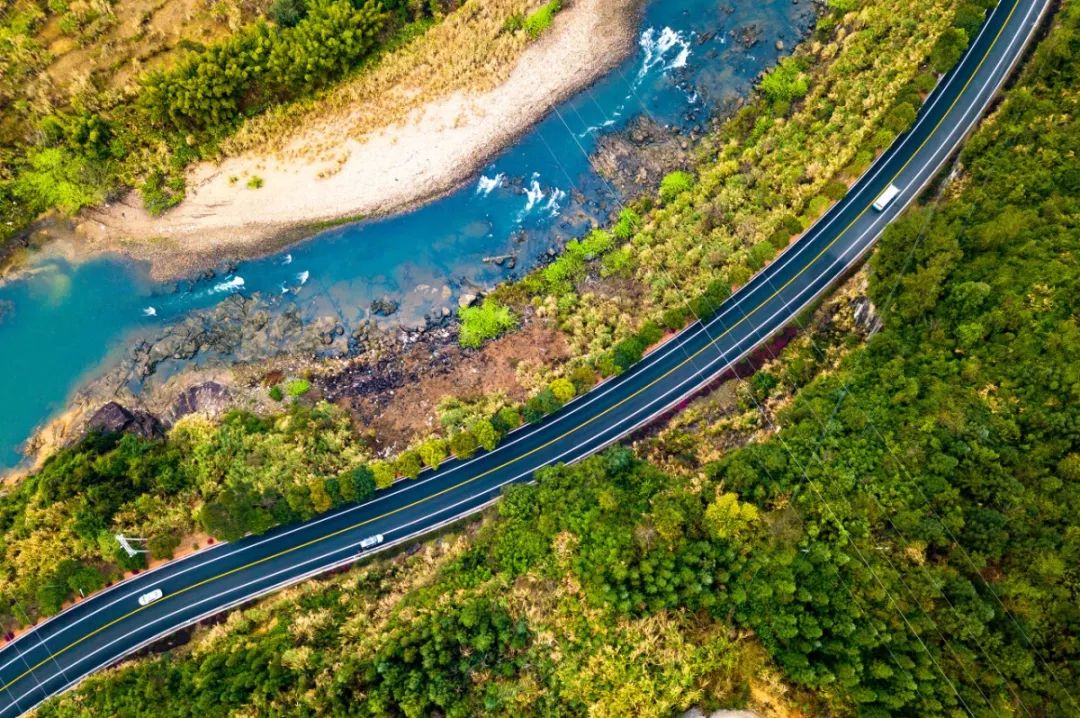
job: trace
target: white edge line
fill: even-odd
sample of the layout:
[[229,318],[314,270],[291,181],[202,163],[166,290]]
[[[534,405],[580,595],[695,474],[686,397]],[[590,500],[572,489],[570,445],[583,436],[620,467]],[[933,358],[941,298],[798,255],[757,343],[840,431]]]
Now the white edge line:
[[[171,628],[144,642],[106,663],[93,668],[90,672],[72,682],[49,697],[58,695],[69,690],[80,682],[86,677],[103,668],[122,659],[130,654],[163,637],[175,632],[215,614],[226,611],[240,604],[245,603],[312,577],[358,561],[357,557],[350,558],[312,571],[252,594],[242,599],[232,602],[184,623]],[[572,464],[613,444],[652,422],[658,417],[675,407],[688,396],[692,396],[727,371],[735,364],[742,360],[746,355],[756,350],[759,346],[784,328],[785,324],[781,324],[768,333],[757,340],[754,345],[742,352],[704,380],[700,382],[689,390],[684,392],[676,399],[628,429],[600,445],[587,455],[578,458],[568,462]],[[906,210],[922,191],[947,160],[957,149],[955,145],[950,147],[941,159],[937,161],[935,166],[928,176],[902,205],[880,229],[875,230],[876,219],[871,225],[855,243],[857,245],[868,232],[877,231],[879,236],[884,231],[886,226]],[[467,512],[431,526],[402,538],[389,543],[378,549],[365,553],[362,558],[366,558],[370,555],[386,550],[418,536],[433,532],[446,525],[478,512],[496,502],[499,498],[497,497]],[[293,528],[274,536],[241,548],[237,552],[229,555],[235,555],[250,548],[260,545],[266,541],[274,540],[290,534],[294,532],[320,523],[331,518],[348,513],[374,503],[395,493],[374,498],[370,501],[329,514],[312,521],[299,524]],[[1012,57],[1009,67],[995,85],[994,89],[980,107],[976,119],[963,131],[962,138],[966,136],[975,129],[981,120],[983,114],[989,105],[997,95],[1001,87],[1010,76],[1023,55],[1023,49]],[[142,574],[128,577],[96,595],[102,595],[132,580],[170,566],[174,566],[179,562],[197,555],[203,555],[210,550],[224,545],[228,542],[220,541],[213,545],[161,565]],[[686,327],[675,334],[673,338],[680,337],[695,329],[702,330],[714,323],[741,303],[742,299],[738,299],[723,311],[704,323],[696,322]],[[797,240],[798,250],[790,252],[786,249],[780,256],[748,280],[742,287],[747,287],[757,276],[779,263],[781,259],[786,259],[789,254],[793,257],[797,256],[809,243],[802,243]],[[841,271],[837,273],[837,277],[841,276],[854,266],[860,262],[865,255],[876,243],[878,237],[875,237]],[[13,645],[21,638],[34,632],[54,619],[58,618],[68,611],[82,604],[80,602],[71,606],[34,627],[34,630],[21,634],[7,644],[8,646]],[[830,282],[799,306],[792,316],[796,316],[832,287],[834,283]],[[1033,29],[1037,27],[1049,7],[1049,3],[1044,2],[1038,17],[1031,30],[1024,34],[1024,43],[1025,47],[1031,41]],[[604,395],[607,391],[597,393],[591,391],[580,398],[590,397],[590,401],[581,403],[571,411],[561,416],[560,421],[574,413],[579,409],[589,404],[592,400]],[[487,455],[495,452],[486,452],[478,456],[455,466],[448,472],[439,475],[438,478],[444,478],[458,469],[462,468]],[[115,604],[117,600],[106,606],[102,607],[73,623],[49,637],[54,637],[71,627],[102,610]],[[420,485],[436,477],[432,476],[422,481],[410,480],[411,484],[398,493],[402,493],[412,487]],[[484,493],[514,482],[524,475],[519,475],[513,479],[489,488],[479,493]],[[865,191],[866,187],[864,184],[861,189],[857,189],[855,193],[845,196],[845,199],[856,196]],[[1037,6],[1033,4],[1021,24],[1026,24],[1029,20],[1031,13]],[[918,123],[908,130],[901,142],[905,142],[910,137],[913,130],[917,127]],[[818,229],[816,223],[802,233],[803,238],[812,231]],[[166,577],[168,578],[181,575],[196,567],[191,567]],[[610,377],[598,383],[594,389],[606,384],[615,377]],[[834,216],[819,229],[826,229],[837,218]],[[1003,57],[992,72],[991,76],[997,73],[1005,57]],[[509,446],[520,441],[522,437],[512,442],[500,445],[499,449]],[[929,164],[925,164],[915,174],[917,176],[926,170]],[[880,160],[885,156],[884,152],[875,162],[875,166],[881,164]],[[965,118],[975,106],[971,105],[964,113]],[[1010,43],[1010,50],[1015,43],[1019,36],[1015,36]],[[200,565],[208,565],[219,558],[220,556]],[[559,458],[579,447],[575,446],[575,448],[560,454]],[[988,85],[984,84],[979,90],[980,93],[986,90]],[[142,587],[144,588],[159,585],[161,581]],[[932,154],[936,155],[946,147],[942,146]],[[877,167],[874,171],[874,176],[880,172],[881,167]],[[977,43],[979,36],[971,44],[971,48]],[[18,658],[16,658],[0,667],[5,667]],[[0,710],[0,715],[6,712],[7,708]],[[950,137],[956,131],[955,127],[950,133]],[[980,36],[987,26],[985,22]],[[813,281],[820,279],[822,275],[818,275]],[[547,462],[543,466],[550,465],[555,462]],[[533,469],[525,473],[532,473],[537,469]],[[940,95],[935,98],[934,102],[940,99]],[[862,178],[866,178],[869,174],[864,174]],[[397,529],[388,529],[386,533]],[[781,309],[786,308],[788,304],[785,304]],[[955,74],[949,80],[955,79]],[[796,249],[794,244],[790,249]],[[519,428],[530,426],[526,424]],[[656,403],[657,399],[649,403]],[[42,702],[38,702],[30,709]],[[24,698],[27,694],[19,697]],[[398,479],[404,481],[409,479]],[[59,674],[54,673],[53,677]],[[863,184],[861,179],[859,184]],[[775,312],[771,319],[775,317]],[[469,498],[475,498],[475,495]],[[911,188],[910,184],[907,189]],[[343,549],[339,549],[333,553]],[[830,267],[834,266],[835,262]]]

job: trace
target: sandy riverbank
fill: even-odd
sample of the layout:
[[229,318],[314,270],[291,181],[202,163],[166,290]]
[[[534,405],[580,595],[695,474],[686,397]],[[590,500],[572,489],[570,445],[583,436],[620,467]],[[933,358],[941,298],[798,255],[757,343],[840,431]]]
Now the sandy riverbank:
[[[357,139],[350,131],[349,117],[339,115],[301,128],[277,151],[250,151],[216,164],[202,163],[189,171],[187,199],[162,217],[148,216],[134,192],[116,204],[86,213],[78,228],[80,255],[114,250],[151,263],[153,276],[163,279],[184,275],[229,259],[262,255],[301,238],[316,225],[352,218],[392,213],[438,197],[462,183],[565,98],[591,84],[633,50],[640,0],[576,0],[566,4],[547,33],[523,50],[505,82],[483,92],[456,91],[410,111],[404,121]],[[337,148],[329,164],[324,151],[328,144]],[[261,178],[261,188],[247,187],[251,177]],[[323,152],[304,151],[312,146]]]

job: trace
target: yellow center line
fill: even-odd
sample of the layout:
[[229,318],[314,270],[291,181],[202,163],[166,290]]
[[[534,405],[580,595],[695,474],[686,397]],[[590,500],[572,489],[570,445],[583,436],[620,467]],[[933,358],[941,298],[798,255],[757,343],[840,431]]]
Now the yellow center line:
[[[663,374],[610,407],[592,416],[556,437],[493,468],[398,508],[297,545],[207,578],[169,594],[169,600],[210,583],[327,540],[425,503],[490,475],[545,449],[635,398],[689,363],[729,334],[777,296],[810,268],[846,234],[870,209],[868,204],[846,227],[801,269],[778,289],[711,341]],[[890,179],[890,183],[904,171],[934,135],[962,97],[990,55],[1019,5],[1019,0],[1014,0],[1014,4],[994,39],[972,74],[932,130],[911,156]],[[149,604],[137,608],[105,624],[50,655],[0,687],[0,691],[5,690],[48,662],[113,626],[156,604]]]

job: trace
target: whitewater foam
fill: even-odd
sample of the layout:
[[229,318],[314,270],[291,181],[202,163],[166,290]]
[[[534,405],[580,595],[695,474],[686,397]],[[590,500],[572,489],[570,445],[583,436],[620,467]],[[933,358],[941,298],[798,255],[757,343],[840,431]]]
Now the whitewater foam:
[[483,175],[479,178],[476,190],[476,194],[486,196],[501,185],[504,179],[504,173],[498,173],[493,177],[488,177]]
[[558,188],[555,188],[548,201],[544,206],[544,210],[548,211],[551,217],[555,217],[559,216],[561,208],[560,201],[566,197],[566,192]]
[[152,306],[147,306],[149,307],[144,308],[142,313],[144,317],[157,317],[157,312],[156,308]]
[[538,202],[544,198],[545,194],[541,188],[538,180],[535,173],[529,188],[526,192],[527,203],[524,209],[525,212],[529,212]]
[[[690,53],[690,40],[679,32],[665,26],[658,35],[655,28],[650,27],[643,32],[640,38],[639,43],[644,55],[641,67],[635,81],[635,85],[640,83],[654,67],[662,66],[662,72],[683,67],[687,64]],[[669,63],[668,58],[675,47],[678,51]]]
[[236,276],[228,280],[214,285],[211,291],[213,293],[218,293],[234,291],[241,289],[245,285],[245,281],[241,276]]

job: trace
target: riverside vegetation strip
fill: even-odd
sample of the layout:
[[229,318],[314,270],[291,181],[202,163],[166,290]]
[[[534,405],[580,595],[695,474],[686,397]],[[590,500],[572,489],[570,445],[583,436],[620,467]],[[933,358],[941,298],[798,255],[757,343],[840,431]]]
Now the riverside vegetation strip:
[[890,228],[870,261],[869,293],[881,312],[882,329],[817,378],[798,373],[799,356],[783,355],[771,380],[758,376],[741,389],[765,399],[789,380],[801,387],[768,432],[716,462],[667,475],[620,447],[576,465],[543,470],[536,486],[515,486],[474,531],[429,544],[416,556],[359,567],[343,577],[299,588],[234,615],[184,648],[91,678],[81,688],[40,708],[42,717],[99,713],[154,714],[296,713],[356,715],[669,715],[690,705],[751,705],[767,715],[945,716],[1075,715],[1080,548],[1080,329],[1077,325],[1080,233],[1080,160],[1063,149],[1080,142],[1080,9],[1068,5],[996,116],[975,135],[961,156],[964,172],[946,190]]
[[[500,290],[496,296],[523,312],[531,295],[540,316],[556,316],[579,352],[579,359],[554,368],[538,367],[534,395],[523,405],[511,405],[498,395],[445,403],[439,435],[421,438],[393,461],[378,460],[339,408],[295,402],[279,417],[258,418],[238,411],[217,424],[198,417],[181,422],[165,441],[147,441],[132,437],[99,437],[59,453],[38,474],[11,490],[4,499],[3,594],[34,614],[51,613],[95,573],[97,584],[120,568],[139,564],[120,554],[110,537],[117,529],[152,538],[152,554],[165,558],[197,525],[222,539],[308,517],[344,502],[361,499],[376,486],[386,486],[396,475],[415,476],[423,465],[435,466],[452,451],[460,457],[491,446],[522,420],[536,420],[594,384],[598,374],[624,369],[664,333],[657,321],[639,323],[671,301],[658,320],[677,327],[687,320],[679,294],[670,291],[649,299],[640,278],[648,269],[637,253],[655,253],[666,241],[681,242],[713,201],[703,189],[717,158],[704,151],[695,185],[687,175],[666,182],[655,210],[648,201],[625,213],[608,232],[598,232],[571,246],[562,258],[519,283]],[[788,241],[790,221],[824,179],[777,185],[776,193],[792,189],[786,204],[768,186],[757,188],[751,179],[764,182],[769,168],[788,173],[800,147],[843,166],[842,152],[833,147],[848,137],[834,128],[867,121],[882,145],[900,128],[885,125],[897,106],[905,116],[919,100],[920,63],[929,57],[945,66],[963,48],[948,30],[950,19],[969,25],[981,16],[970,3],[924,0],[905,15],[879,1],[841,8],[822,18],[816,39],[778,70],[783,93],[770,89],[719,131],[720,158],[760,155],[760,164],[749,164],[724,182],[758,204],[783,231],[769,242]],[[749,276],[748,254],[762,228],[733,238],[725,225],[712,228],[716,255],[726,259],[714,266],[709,252],[687,251],[688,266],[681,269],[689,291],[699,282],[708,288],[695,302],[698,313],[706,313],[726,296],[733,272]],[[618,311],[622,297],[639,297],[647,311]],[[845,98],[862,86],[865,94],[851,105],[832,104],[831,97]],[[19,624],[27,619],[12,607],[6,620]],[[735,226],[755,228],[749,214]],[[827,105],[829,111],[815,110],[807,98]],[[585,346],[586,331],[599,339]],[[807,94],[793,105],[791,94]],[[797,145],[788,132],[806,141]]]
[[[463,87],[469,79],[483,87],[490,85],[539,30],[558,7],[515,0],[465,4],[444,27],[438,24],[445,12],[460,8],[458,1],[409,3],[399,0],[277,0],[272,3],[218,3],[208,17],[178,0],[146,9],[138,26],[132,29],[116,13],[139,14],[138,0],[117,0],[117,8],[106,2],[89,9],[81,3],[12,0],[0,28],[0,46],[5,47],[5,71],[0,94],[12,107],[0,129],[0,214],[1,239],[9,239],[40,213],[55,208],[69,214],[117,195],[123,187],[138,187],[147,210],[157,215],[183,199],[188,164],[283,137],[298,112],[310,112],[316,99],[325,109],[339,112],[358,107],[353,129],[362,133],[402,119],[410,108]],[[455,61],[414,85],[410,95],[392,91],[392,84],[417,79],[408,72],[438,67],[449,56]],[[186,13],[186,32],[157,26],[168,13]],[[79,59],[87,64],[85,77],[69,67]],[[100,49],[114,46],[122,49],[114,56]],[[434,26],[437,37],[430,41],[423,35]],[[275,119],[251,126],[270,112]],[[255,175],[245,179],[249,187],[259,184]]]

